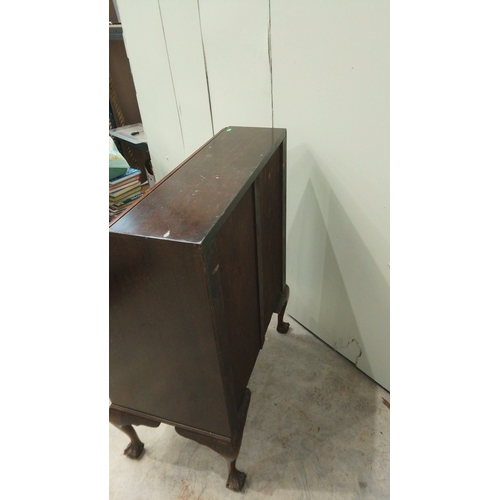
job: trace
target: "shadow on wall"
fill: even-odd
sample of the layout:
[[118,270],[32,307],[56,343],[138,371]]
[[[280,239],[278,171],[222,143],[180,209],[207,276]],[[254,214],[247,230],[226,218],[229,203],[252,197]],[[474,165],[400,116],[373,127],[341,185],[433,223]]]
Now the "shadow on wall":
[[388,248],[388,243],[330,170],[326,178],[320,163],[304,144],[290,150],[288,156],[287,281],[291,290],[288,311],[290,315],[323,340],[354,363],[363,371],[389,390],[389,283],[336,194],[341,194],[344,203],[369,232],[370,244]]

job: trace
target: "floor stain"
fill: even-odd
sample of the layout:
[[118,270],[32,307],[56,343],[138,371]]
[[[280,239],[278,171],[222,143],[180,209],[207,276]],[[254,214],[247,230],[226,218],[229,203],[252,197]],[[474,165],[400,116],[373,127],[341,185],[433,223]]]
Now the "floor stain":
[[190,485],[184,480],[180,481],[182,482],[183,486],[177,497],[178,500],[189,500],[190,497],[191,499],[192,493],[190,490]]
[[382,400],[385,406],[390,409],[390,402],[388,401],[384,398],[382,398]]

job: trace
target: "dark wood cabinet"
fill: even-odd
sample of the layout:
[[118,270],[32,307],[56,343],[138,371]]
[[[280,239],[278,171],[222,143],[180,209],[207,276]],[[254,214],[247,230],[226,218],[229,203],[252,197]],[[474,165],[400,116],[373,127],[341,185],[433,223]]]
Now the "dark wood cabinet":
[[110,421],[132,438],[125,454],[136,459],[144,448],[131,425],[171,424],[182,435],[212,448],[226,458],[229,468],[228,487],[241,491],[246,475],[235,468],[250,398],[247,385],[273,314],[278,312],[278,330],[285,334],[289,326],[282,320],[288,297],[288,288],[285,281],[286,129],[230,127],[222,130],[153,188],[132,207],[110,225],[109,302],[110,340]]

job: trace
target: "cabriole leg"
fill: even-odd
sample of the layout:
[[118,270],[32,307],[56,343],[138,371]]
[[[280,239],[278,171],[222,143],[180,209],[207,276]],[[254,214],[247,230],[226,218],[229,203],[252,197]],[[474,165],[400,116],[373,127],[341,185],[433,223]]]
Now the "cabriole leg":
[[144,443],[141,442],[135,430],[131,425],[145,425],[151,427],[158,427],[161,423],[129,414],[121,410],[114,408],[109,408],[109,422],[128,436],[130,440],[130,442],[123,452],[128,457],[134,459],[140,458],[144,450]]
[[227,460],[228,470],[228,476],[226,484],[226,487],[234,491],[238,491],[238,492],[242,490],[246,479],[246,475],[244,472],[237,470],[235,464],[237,460]]
[[226,483],[226,487],[234,491],[242,491],[247,475],[236,468],[236,460],[239,454],[245,422],[250,401],[251,393],[247,387],[238,413],[236,430],[230,442],[225,441],[187,429],[179,427],[175,427],[176,432],[180,435],[208,447],[226,459],[228,470],[228,477]]

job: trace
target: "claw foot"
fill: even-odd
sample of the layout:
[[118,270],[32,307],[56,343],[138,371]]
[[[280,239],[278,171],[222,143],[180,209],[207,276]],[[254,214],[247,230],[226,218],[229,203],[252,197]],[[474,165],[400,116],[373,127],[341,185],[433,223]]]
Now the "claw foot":
[[134,459],[139,459],[143,453],[144,449],[144,444],[141,442],[130,442],[126,449],[124,450],[124,454],[128,457]]
[[285,285],[284,289],[280,298],[276,312],[278,313],[277,331],[282,334],[287,333],[289,329],[290,324],[283,321],[284,316],[288,301],[290,291],[288,285]]
[[242,491],[246,478],[246,474],[236,469],[234,463],[230,465],[230,470],[228,478],[226,483],[226,487],[231,490],[238,492]]
[[290,324],[286,322],[282,322],[277,325],[277,330],[278,332],[283,334],[288,332]]

